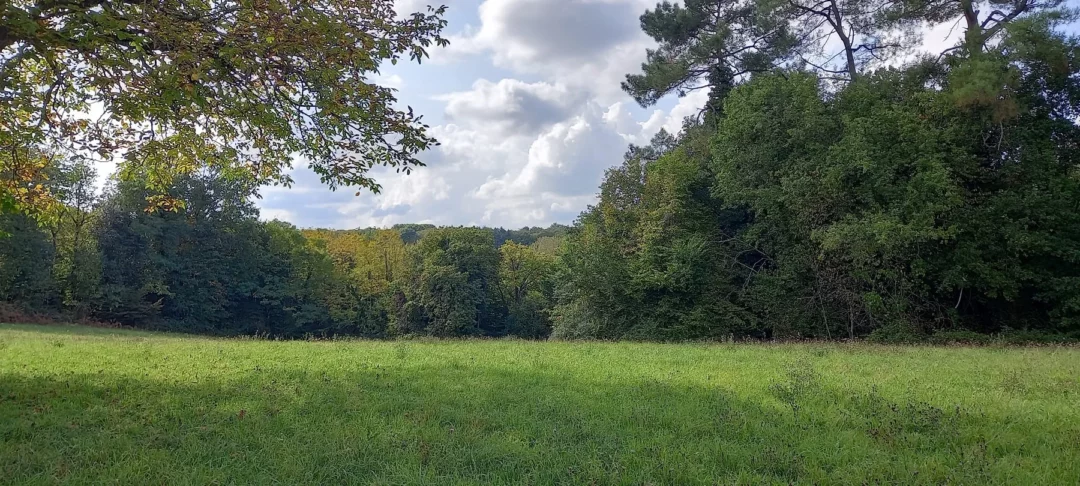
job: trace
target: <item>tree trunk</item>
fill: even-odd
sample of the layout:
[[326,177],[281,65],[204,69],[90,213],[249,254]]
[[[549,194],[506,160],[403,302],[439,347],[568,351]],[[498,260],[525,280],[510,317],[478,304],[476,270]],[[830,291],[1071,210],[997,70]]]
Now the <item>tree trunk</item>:
[[969,56],[970,55],[981,51],[983,47],[983,34],[981,25],[978,16],[979,12],[974,9],[974,0],[961,0],[961,5],[966,25],[965,34],[965,42]]
[[854,81],[858,74],[857,67],[851,40],[845,31],[842,15],[835,0],[831,4],[832,15],[834,18],[833,27],[842,43],[845,51],[848,72],[850,80]]

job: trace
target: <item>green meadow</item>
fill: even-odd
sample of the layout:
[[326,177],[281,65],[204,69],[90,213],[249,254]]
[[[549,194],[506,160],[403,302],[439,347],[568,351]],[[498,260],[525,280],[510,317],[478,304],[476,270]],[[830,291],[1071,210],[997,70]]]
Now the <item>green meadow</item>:
[[938,484],[1075,484],[1080,476],[1080,349],[1067,347],[897,347],[862,344],[667,344],[499,341],[276,341],[214,338],[69,326],[1,325],[0,340],[0,482],[7,484],[652,484],[873,483]]

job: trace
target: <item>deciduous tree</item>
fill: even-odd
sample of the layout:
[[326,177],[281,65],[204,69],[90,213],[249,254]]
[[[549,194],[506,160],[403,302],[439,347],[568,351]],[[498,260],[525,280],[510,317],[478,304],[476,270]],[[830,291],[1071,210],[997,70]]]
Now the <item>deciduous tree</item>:
[[174,176],[209,166],[253,177],[256,182],[288,182],[287,168],[297,156],[332,187],[345,185],[379,189],[368,171],[382,164],[406,172],[420,164],[415,155],[435,144],[418,115],[397,106],[394,91],[374,81],[384,63],[427,58],[431,46],[443,46],[444,7],[398,17],[392,0],[10,0],[0,7],[0,155],[9,167],[29,167],[23,160],[36,158],[43,147],[124,160],[121,173],[163,191]]

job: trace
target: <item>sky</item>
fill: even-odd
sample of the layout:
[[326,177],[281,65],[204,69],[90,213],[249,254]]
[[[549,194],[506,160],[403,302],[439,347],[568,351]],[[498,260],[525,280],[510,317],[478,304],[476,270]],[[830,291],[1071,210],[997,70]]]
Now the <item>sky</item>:
[[[595,198],[605,170],[620,163],[629,144],[644,144],[663,127],[676,132],[685,116],[696,114],[704,102],[704,91],[678,100],[674,96],[644,110],[619,88],[626,73],[638,72],[652,41],[641,32],[638,17],[657,0],[441,0],[447,7],[449,47],[433,49],[424,64],[402,63],[384,70],[374,79],[381,85],[396,88],[401,107],[409,106],[422,116],[442,145],[418,156],[427,165],[407,175],[376,169],[375,177],[383,186],[381,194],[347,188],[331,191],[299,160],[292,171],[293,187],[263,187],[258,205],[263,219],[281,219],[302,227],[352,228],[389,226],[398,223],[516,227],[571,223]],[[428,0],[397,0],[398,13],[424,10]]]
[[[407,175],[380,168],[372,172],[383,188],[379,194],[347,187],[332,191],[298,159],[290,173],[295,183],[290,187],[263,187],[257,202],[263,220],[280,219],[302,227],[339,228],[387,227],[399,223],[423,223],[514,228],[572,222],[594,200],[606,169],[620,164],[629,144],[644,145],[662,128],[676,134],[684,117],[698,114],[708,94],[702,89],[682,98],[671,95],[650,108],[642,108],[619,88],[626,74],[639,72],[647,50],[656,44],[640,30],[639,16],[656,5],[657,0],[441,0],[447,7],[449,47],[432,49],[423,64],[404,62],[389,66],[372,79],[379,84],[396,89],[400,108],[413,107],[442,145],[418,156],[426,165]],[[928,33],[926,49],[937,52],[961,33],[945,24]],[[424,10],[432,0],[395,0],[399,15]],[[110,163],[98,169],[104,180],[116,165]]]

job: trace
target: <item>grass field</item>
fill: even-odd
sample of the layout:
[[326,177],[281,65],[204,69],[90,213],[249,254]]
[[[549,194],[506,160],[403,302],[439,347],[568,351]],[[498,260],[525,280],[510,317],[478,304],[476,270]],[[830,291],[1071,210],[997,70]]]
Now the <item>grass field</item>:
[[217,339],[92,328],[0,325],[0,483],[247,484],[478,484],[731,484],[790,483],[1075,484],[1080,478],[1080,348],[921,348],[860,345],[685,345],[483,341],[407,342],[286,342]]

